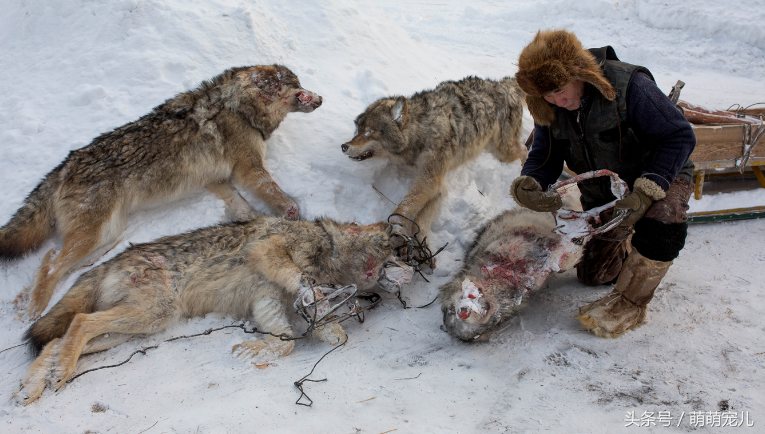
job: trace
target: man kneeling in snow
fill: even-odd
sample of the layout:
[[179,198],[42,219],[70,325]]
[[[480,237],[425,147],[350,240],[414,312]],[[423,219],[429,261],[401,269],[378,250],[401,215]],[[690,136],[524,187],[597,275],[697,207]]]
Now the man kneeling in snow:
[[[541,30],[520,54],[516,81],[527,94],[526,101],[535,123],[531,150],[518,178],[512,183],[511,194],[520,205],[539,212],[551,212],[561,207],[559,196],[543,194],[543,188],[555,182],[562,170],[564,161],[576,174],[604,168],[615,172],[629,185],[632,193],[616,203],[615,208],[631,211],[621,227],[598,239],[593,239],[586,245],[583,259],[577,266],[577,278],[587,285],[599,285],[615,281],[614,290],[603,298],[580,308],[579,322],[600,337],[617,337],[644,322],[646,308],[662,278],[683,247],[687,233],[687,210],[690,197],[693,165],[689,158],[695,146],[695,137],[689,123],[655,84],[650,72],[645,68],[620,62],[611,46],[586,50],[573,33],[562,30]],[[583,209],[588,210],[614,200],[606,179],[592,179],[579,184]]]

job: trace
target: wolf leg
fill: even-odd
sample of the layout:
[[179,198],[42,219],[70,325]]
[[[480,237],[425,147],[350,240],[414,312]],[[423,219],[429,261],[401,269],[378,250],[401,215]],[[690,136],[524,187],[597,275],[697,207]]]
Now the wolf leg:
[[97,336],[88,341],[84,348],[83,347],[82,355],[94,353],[106,350],[117,346],[131,339],[135,335],[131,334],[113,333],[109,333],[103,335]]
[[504,163],[512,163],[520,158],[522,166],[525,162],[533,135],[533,130],[526,143],[521,141],[522,120],[522,107],[519,103],[508,118],[508,124],[501,128],[499,133],[494,138],[494,145],[489,148],[492,154],[500,161]]
[[205,188],[220,198],[225,203],[227,217],[232,221],[245,221],[254,218],[256,214],[250,205],[244,199],[229,181],[223,181],[210,184]]
[[51,260],[52,252],[48,252],[45,257],[36,277],[35,282],[25,314],[31,319],[37,319],[46,308],[56,286],[62,277],[73,267],[101,244],[99,230],[77,230],[65,234],[63,247],[57,256]]
[[273,208],[279,211],[287,218],[291,220],[299,220],[299,212],[297,204],[279,187],[262,165],[262,162],[256,162],[252,160],[246,161],[241,161],[237,163],[233,170],[233,178],[247,188],[254,194],[268,203]]
[[25,378],[20,389],[14,395],[15,400],[22,405],[27,405],[36,400],[43,392],[55,358],[58,352],[60,339],[54,339],[45,346],[37,358],[33,361],[28,370]]
[[244,342],[233,347],[232,352],[239,356],[254,357],[258,363],[289,355],[294,348],[294,340],[283,340],[278,336],[292,337],[292,332],[283,303],[271,297],[261,297],[252,303],[252,316],[263,331],[274,334],[262,340]]
[[[61,346],[52,369],[51,382],[56,389],[61,388],[74,370],[77,360],[84,351],[99,347],[103,350],[106,343],[119,344],[128,336],[141,333],[155,333],[164,329],[180,317],[180,309],[178,305],[177,296],[164,282],[164,275],[161,271],[147,270],[143,276],[144,282],[137,288],[126,287],[118,290],[124,293],[124,297],[117,305],[106,310],[87,314],[81,313],[76,314],[61,342]],[[123,335],[113,339],[95,340],[90,347],[86,348],[91,339],[113,333]]]
[[420,213],[428,202],[435,198],[442,189],[444,175],[441,170],[430,167],[426,167],[421,170],[414,182],[412,187],[407,195],[398,205],[394,210],[392,214],[400,214],[406,218],[394,215],[390,219],[395,234],[412,236],[412,230],[411,225],[406,219],[414,220]]
[[304,275],[300,269],[293,261],[288,250],[283,244],[280,238],[273,237],[266,242],[262,242],[252,249],[253,252],[249,258],[251,265],[255,270],[263,275],[266,279],[275,284],[280,288],[286,289],[290,294],[297,295],[302,287],[310,286],[308,277]]

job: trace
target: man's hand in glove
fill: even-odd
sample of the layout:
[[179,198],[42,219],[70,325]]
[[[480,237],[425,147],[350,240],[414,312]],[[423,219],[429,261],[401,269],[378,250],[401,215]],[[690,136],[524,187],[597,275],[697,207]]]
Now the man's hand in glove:
[[557,210],[563,205],[560,196],[554,192],[544,192],[538,182],[534,179],[528,176],[520,176],[513,181],[511,186],[510,193],[518,204],[525,207],[538,212],[551,212]]
[[627,210],[629,211],[626,217],[619,226],[623,228],[627,228],[632,226],[643,217],[654,201],[663,199],[666,195],[659,185],[652,181],[646,178],[639,178],[634,182],[633,191],[623,199],[617,201],[614,206],[614,214],[620,210]]

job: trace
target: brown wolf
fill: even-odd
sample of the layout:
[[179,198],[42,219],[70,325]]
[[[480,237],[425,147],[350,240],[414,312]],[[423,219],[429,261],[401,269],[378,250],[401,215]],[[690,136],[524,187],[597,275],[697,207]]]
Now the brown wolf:
[[[156,333],[175,323],[182,317],[200,316],[213,312],[254,320],[261,330],[277,334],[293,335],[287,316],[284,299],[291,303],[322,284],[354,284],[361,290],[372,287],[383,274],[383,265],[394,257],[389,240],[391,228],[386,222],[361,227],[354,223],[342,224],[325,219],[310,222],[263,216],[247,221],[224,224],[133,246],[112,259],[83,274],[59,302],[29,328],[25,337],[39,356],[31,365],[16,397],[23,405],[32,402],[42,393],[47,383],[58,390],[72,374],[80,354],[107,349],[126,341],[134,334]],[[294,341],[271,337],[264,340],[245,342],[234,347],[234,352],[266,359],[288,355],[294,347]],[[333,344],[343,342],[346,334],[336,321],[314,329],[314,335]]]
[[[524,94],[517,85],[514,78],[507,78],[497,81],[469,77],[457,82],[449,81],[439,84],[435,89],[417,93],[408,98],[402,96],[378,99],[356,118],[356,135],[341,147],[343,152],[356,162],[373,157],[387,157],[396,163],[410,166],[416,169],[417,175],[409,192],[393,212],[415,221],[421,229],[420,234],[425,238],[429,232],[430,225],[439,205],[444,176],[449,171],[475,158],[486,148],[502,162],[511,162],[519,158],[525,161],[526,151],[520,140]],[[390,220],[396,234],[412,236],[412,225],[404,218],[393,214]]]
[[[126,226],[128,213],[142,205],[170,200],[186,192],[206,187],[225,201],[228,209],[239,219],[253,216],[252,210],[232,185],[231,181],[241,184],[280,213],[293,220],[298,218],[298,205],[278,187],[264,167],[265,142],[289,112],[311,112],[322,104],[321,97],[302,88],[296,76],[283,65],[232,68],[195,89],[168,100],[140,119],[95,138],[88,146],[74,151],[31,192],[20,209],[0,231],[0,261],[15,259],[36,248],[56,232],[63,236],[63,248],[53,259],[53,251],[47,253],[37,274],[26,313],[34,320],[45,310],[57,283],[66,272],[97,248],[115,241]],[[24,290],[16,300],[18,306],[28,295]]]

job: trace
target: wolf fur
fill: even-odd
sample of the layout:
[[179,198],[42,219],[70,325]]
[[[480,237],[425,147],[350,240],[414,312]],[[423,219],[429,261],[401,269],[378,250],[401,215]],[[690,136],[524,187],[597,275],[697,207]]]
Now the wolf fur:
[[[382,223],[365,226],[342,224],[326,219],[311,222],[293,221],[275,217],[259,216],[249,221],[224,224],[133,246],[114,258],[84,273],[58,303],[28,329],[25,336],[30,346],[39,356],[31,365],[16,398],[25,405],[38,398],[48,383],[55,389],[62,387],[71,375],[80,355],[113,347],[127,340],[133,335],[160,332],[183,318],[199,316],[214,312],[255,321],[261,330],[278,335],[293,335],[285,307],[285,298],[292,305],[299,293],[318,284],[355,284],[360,291],[372,287],[379,278],[384,263],[394,258],[390,242],[390,224]],[[245,342],[234,347],[236,353],[267,359],[290,354],[295,341],[270,337],[264,340]],[[329,323],[315,330],[313,335],[335,345],[345,340],[345,333],[338,323]]]
[[396,207],[390,220],[394,225],[394,233],[412,236],[412,226],[406,219],[414,220],[420,228],[422,237],[428,236],[431,222],[440,204],[444,176],[449,171],[475,158],[486,148],[499,160],[508,163],[518,159],[525,161],[526,151],[520,140],[524,95],[513,78],[505,78],[499,81],[469,77],[462,80],[442,82],[435,89],[417,93],[409,97],[400,96],[380,99],[373,103],[355,119],[356,134],[350,141],[342,145],[341,150],[354,161],[361,161],[374,157],[386,157],[395,163],[412,167],[418,172],[409,193]]
[[[499,323],[515,314],[520,307],[527,292],[540,288],[553,271],[563,271],[572,267],[581,259],[581,249],[571,249],[559,234],[552,232],[556,222],[550,213],[537,213],[524,208],[517,208],[501,214],[492,220],[479,232],[473,245],[467,252],[461,269],[452,281],[441,287],[439,297],[442,308],[445,329],[450,335],[466,341],[483,340],[488,338],[488,332]],[[465,309],[463,284],[466,278],[476,286],[480,295],[469,301],[478,305],[479,309]]]
[[[301,87],[297,77],[283,65],[232,68],[194,89],[171,98],[140,119],[95,138],[88,146],[74,151],[31,192],[20,209],[0,231],[0,261],[16,259],[38,247],[56,232],[63,236],[63,247],[54,259],[53,251],[46,253],[34,283],[26,313],[34,320],[45,310],[57,283],[66,272],[97,248],[115,241],[127,224],[127,214],[142,205],[168,201],[184,193],[205,187],[223,199],[229,211],[239,220],[254,216],[252,210],[232,185],[233,181],[245,187],[278,212],[293,220],[298,218],[298,206],[276,184],[264,167],[265,142],[289,112],[311,112],[322,104],[321,97]],[[25,291],[16,298],[17,305],[22,304],[29,294]]]

